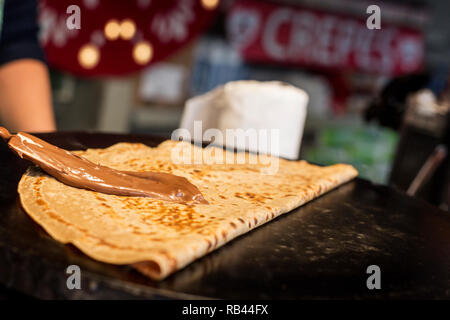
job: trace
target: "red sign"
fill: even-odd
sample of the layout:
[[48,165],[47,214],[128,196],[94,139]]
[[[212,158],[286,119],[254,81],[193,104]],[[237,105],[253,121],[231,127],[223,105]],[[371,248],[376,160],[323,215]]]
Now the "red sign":
[[328,70],[332,69],[337,70],[347,69],[373,73],[378,73],[390,75],[414,72],[422,68],[424,57],[424,39],[422,33],[416,30],[384,24],[381,16],[381,29],[368,29],[365,20],[359,20],[355,18],[315,10],[284,6],[254,1],[236,0],[230,9],[227,19],[227,25],[228,35],[232,45],[238,49],[246,60],[251,61],[273,62],[290,65],[295,65]]
[[[216,5],[214,1],[190,0],[166,0],[162,1],[146,0],[125,1],[121,0],[40,0],[39,20],[41,27],[40,37],[49,63],[52,67],[79,75],[94,76],[125,75],[143,68],[150,64],[164,59],[181,48],[209,26],[215,15]],[[79,15],[80,29],[73,28],[77,11]]]

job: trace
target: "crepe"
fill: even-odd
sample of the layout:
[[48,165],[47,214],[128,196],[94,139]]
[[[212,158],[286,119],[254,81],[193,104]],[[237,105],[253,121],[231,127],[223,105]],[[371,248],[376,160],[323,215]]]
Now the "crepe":
[[[119,143],[105,149],[91,149],[75,152],[93,162],[120,170],[135,171],[157,171],[170,173],[184,177],[199,188],[209,204],[188,205],[142,197],[133,197],[110,195],[68,186],[47,175],[37,167],[30,167],[21,179],[18,188],[22,205],[26,212],[55,239],[64,243],[71,243],[93,259],[113,264],[131,264],[138,270],[152,279],[162,279],[235,238],[309,201],[355,177],[358,173],[352,166],[343,164],[321,167],[309,164],[305,161],[291,161],[279,159],[277,173],[262,174],[267,165],[261,163],[251,164],[254,155],[224,151],[223,157],[229,160],[244,154],[246,160],[244,164],[222,164],[212,163],[211,159],[223,150],[214,148],[203,149],[186,142],[165,141],[155,148],[135,143]],[[181,162],[172,156],[175,149],[191,152],[191,161],[200,154],[207,160],[201,164]]]

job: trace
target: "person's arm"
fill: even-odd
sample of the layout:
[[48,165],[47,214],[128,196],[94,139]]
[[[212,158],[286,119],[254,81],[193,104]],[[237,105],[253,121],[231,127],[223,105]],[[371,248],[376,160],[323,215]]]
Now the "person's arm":
[[38,43],[37,0],[5,0],[0,40],[0,120],[10,131],[27,131],[38,132],[55,130],[55,123],[53,115],[48,71],[45,62],[44,54]]
[[20,59],[8,63],[0,67],[0,118],[7,128],[13,131],[27,131],[32,132],[55,131],[55,122],[52,108],[48,70],[44,63],[38,60],[28,59]]

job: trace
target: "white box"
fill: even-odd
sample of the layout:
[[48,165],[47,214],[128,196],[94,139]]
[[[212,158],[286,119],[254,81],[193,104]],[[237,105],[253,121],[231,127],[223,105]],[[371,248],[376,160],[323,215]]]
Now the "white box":
[[[191,139],[201,143],[203,133],[199,137],[199,132],[194,132],[194,121],[201,121],[203,131],[214,128],[221,131],[227,147],[234,147],[238,149],[268,153],[290,159],[298,159],[307,111],[308,96],[306,92],[291,85],[276,81],[263,82],[253,81],[237,81],[230,82],[207,93],[187,100],[181,121],[180,128],[188,129]],[[279,134],[278,139],[278,150],[264,146],[264,143],[255,143],[249,140],[243,141],[235,141],[234,145],[225,139],[227,129],[235,129],[252,130],[272,132],[277,131]],[[220,141],[214,141],[220,145]]]

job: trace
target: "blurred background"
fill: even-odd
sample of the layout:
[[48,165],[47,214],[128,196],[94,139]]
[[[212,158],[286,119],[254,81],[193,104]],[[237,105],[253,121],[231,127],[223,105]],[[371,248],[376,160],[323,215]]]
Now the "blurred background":
[[[445,0],[364,1],[350,0],[274,0],[268,1],[246,0],[130,0],[87,0],[77,1],[41,0],[39,9],[40,39],[50,67],[53,100],[58,130],[91,130],[155,134],[167,137],[179,126],[185,102],[190,97],[201,94],[229,81],[246,79],[283,81],[306,90],[310,98],[300,158],[319,164],[342,162],[353,164],[360,172],[360,176],[376,183],[389,184],[448,210],[449,197],[448,128],[450,41],[450,2]],[[66,27],[67,7],[75,3],[81,8],[81,29],[70,30]],[[377,4],[381,10],[381,30],[369,30],[366,25],[368,5]]]

